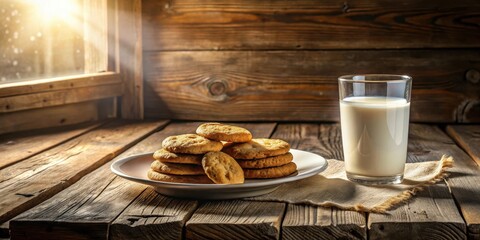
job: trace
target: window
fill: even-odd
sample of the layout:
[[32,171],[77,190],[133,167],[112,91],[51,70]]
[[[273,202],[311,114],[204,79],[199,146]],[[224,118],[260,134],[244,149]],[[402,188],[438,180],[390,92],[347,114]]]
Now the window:
[[14,131],[68,124],[99,119],[105,116],[116,116],[117,98],[120,97],[122,117],[133,118],[141,118],[143,111],[141,103],[142,84],[141,63],[141,0],[1,0],[0,8],[0,134]]
[[[0,84],[28,80],[80,74],[85,73],[87,58],[92,55],[107,54],[101,50],[102,46],[98,44],[92,47],[92,40],[87,37],[105,33],[100,30],[106,27],[106,20],[94,21],[89,18],[89,11],[106,11],[106,6],[102,9],[98,6],[94,9],[88,9],[92,6],[86,4],[87,0],[2,0],[0,7],[1,19],[0,32],[3,36],[0,40],[1,47],[0,70]],[[91,26],[94,22],[98,25]],[[103,13],[99,17],[107,15]],[[105,68],[99,71],[106,71]],[[93,50],[97,53],[92,54]]]

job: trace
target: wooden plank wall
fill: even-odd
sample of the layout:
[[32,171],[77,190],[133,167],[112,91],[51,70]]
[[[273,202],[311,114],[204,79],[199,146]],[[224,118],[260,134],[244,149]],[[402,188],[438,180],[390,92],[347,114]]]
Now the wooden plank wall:
[[175,119],[212,120],[278,120],[339,121],[337,77],[346,74],[384,73],[407,74],[414,77],[411,120],[415,122],[480,122],[480,12],[480,2],[475,0],[441,1],[436,0],[416,1],[396,1],[378,0],[374,1],[302,0],[298,1],[276,0],[262,1],[246,0],[142,0],[142,9],[145,117],[159,117]]

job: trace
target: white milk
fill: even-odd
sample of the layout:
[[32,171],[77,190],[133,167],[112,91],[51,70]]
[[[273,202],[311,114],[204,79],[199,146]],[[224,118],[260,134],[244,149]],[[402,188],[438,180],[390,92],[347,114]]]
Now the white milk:
[[373,97],[349,97],[340,101],[342,137],[346,171],[352,174],[375,177],[388,176],[403,174],[405,161],[406,161],[409,119],[409,112],[410,104],[405,99],[397,98]]

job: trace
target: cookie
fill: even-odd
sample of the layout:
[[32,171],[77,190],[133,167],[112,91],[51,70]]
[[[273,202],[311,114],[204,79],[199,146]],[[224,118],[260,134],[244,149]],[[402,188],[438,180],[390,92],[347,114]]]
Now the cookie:
[[245,178],[278,178],[287,176],[292,174],[296,172],[297,168],[296,164],[293,162],[291,162],[281,166],[268,168],[258,169],[244,169],[244,174]]
[[221,141],[221,142],[223,146],[223,148],[230,147],[238,143],[229,142]]
[[204,174],[204,172],[202,166],[189,164],[166,163],[163,163],[157,160],[157,161],[152,162],[151,167],[151,169],[157,172],[166,174],[183,175],[199,175]]
[[163,148],[170,152],[176,153],[193,154],[203,154],[209,152],[215,152],[220,151],[223,147],[222,143],[217,141],[213,141],[201,136],[194,134],[182,134],[184,135],[171,136],[166,138],[162,143]]
[[235,159],[228,155],[222,152],[210,152],[205,154],[202,160],[202,164],[204,171],[209,178],[214,182],[218,184],[236,184],[244,182],[244,174],[242,169]]
[[205,174],[201,175],[194,175],[186,176],[178,175],[164,174],[156,172],[155,171],[150,169],[147,174],[147,177],[152,180],[168,182],[183,183],[188,183],[209,184],[213,184],[213,183]]
[[246,129],[241,127],[229,125],[218,123],[203,123],[196,129],[196,133],[201,136],[205,137],[209,139],[217,141],[236,142],[249,142],[252,138],[252,134]]
[[242,168],[248,168],[252,169],[265,168],[280,166],[284,165],[292,161],[293,160],[293,156],[289,151],[288,153],[277,156],[269,157],[260,159],[248,160],[237,160],[237,161]]
[[252,139],[251,141],[244,143],[237,144],[224,148],[223,151],[231,156],[236,159],[255,159],[264,158],[268,157],[281,155],[287,153],[290,149],[290,145],[286,142],[282,140],[278,139]]
[[155,159],[161,162],[174,163],[186,164],[190,164],[201,165],[201,162],[203,155],[199,154],[186,154],[174,153],[170,152],[165,149],[161,149],[156,151],[153,155],[154,159]]

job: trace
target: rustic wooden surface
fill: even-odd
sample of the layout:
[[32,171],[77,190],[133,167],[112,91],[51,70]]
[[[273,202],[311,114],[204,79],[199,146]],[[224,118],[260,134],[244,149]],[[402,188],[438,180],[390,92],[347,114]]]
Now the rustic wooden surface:
[[308,0],[294,1],[274,0],[267,3],[251,0],[244,1],[234,0],[207,1],[191,0],[148,0],[142,1],[143,25],[145,116],[185,120],[261,121],[338,121],[338,98],[337,77],[347,74],[388,73],[413,75],[411,121],[431,123],[480,122],[480,57],[480,26],[478,19],[480,4],[475,0],[443,1],[429,0],[420,2],[412,0],[397,2],[385,1],[320,1]]
[[74,76],[53,78],[24,82],[16,82],[0,85],[0,134],[11,132],[15,132],[36,129],[69,125],[103,119],[113,116],[112,112],[116,111],[116,104],[104,104],[107,103],[116,103],[115,98],[123,93],[123,84],[118,73],[110,72],[103,73],[87,74]]
[[[118,149],[120,145],[131,146],[128,142],[136,136],[149,134],[154,128],[162,128],[123,153],[118,158],[144,152],[156,150],[165,136],[194,131],[199,122],[173,122],[163,128],[166,122],[158,122],[148,127],[137,127],[127,124],[112,123],[99,127],[1,170],[0,188],[2,193],[14,186],[21,190],[29,188],[26,180],[19,184],[13,180],[32,175],[33,186],[52,183],[60,179],[64,179],[62,190],[57,194],[27,196],[28,192],[14,202],[12,196],[0,197],[1,210],[5,209],[6,201],[15,205],[24,198],[31,198],[36,206],[22,213],[9,223],[12,239],[40,239],[51,238],[74,239],[121,239],[144,238],[181,239],[226,238],[301,239],[309,238],[324,239],[406,239],[479,239],[479,194],[480,169],[473,159],[464,152],[438,127],[426,125],[412,124],[410,132],[409,161],[422,161],[438,159],[444,153],[452,155],[456,161],[446,184],[440,183],[421,192],[415,198],[385,215],[361,213],[328,208],[268,202],[251,202],[243,200],[223,201],[211,201],[179,200],[156,194],[152,189],[117,177],[110,172],[108,163],[95,170],[83,161],[97,161],[99,165],[108,160],[100,160],[99,151]],[[342,159],[340,128],[337,124],[292,123],[238,123],[252,130],[255,137],[268,136],[285,139],[291,143],[292,147],[313,152],[329,158]],[[75,184],[64,176],[73,174],[72,166],[76,166],[83,177]],[[475,143],[479,138],[472,134],[470,138],[462,138],[468,144]],[[68,156],[63,167],[56,160],[59,155]],[[95,146],[97,153],[84,153]],[[71,154],[72,148],[78,148],[79,155]],[[29,172],[33,165],[38,173]],[[111,151],[117,154],[127,148]],[[131,132],[128,137],[123,136],[125,132]]]
[[157,193],[152,188],[148,188],[131,203],[111,225],[108,239],[182,239],[183,234],[182,229],[186,222],[198,205],[198,202],[193,200],[177,200],[163,196]]
[[117,23],[118,38],[119,56],[117,60],[119,64],[119,71],[124,84],[124,94],[122,98],[121,106],[122,118],[131,119],[143,119],[143,77],[142,54],[142,16],[141,12],[142,4],[142,0],[116,0],[116,6],[118,10]]
[[174,1],[162,0],[143,0],[145,49],[150,51],[163,50],[178,50],[193,49],[197,50],[246,49],[338,49],[417,48],[439,48],[480,47],[480,30],[478,19],[480,4],[476,1],[469,0],[449,1],[438,1],[434,0],[420,1],[411,0],[396,2],[386,0],[374,1],[326,1],[304,0],[295,2],[280,0],[261,2],[253,0],[224,0],[220,1],[178,0]]
[[50,107],[42,109],[34,109],[26,111],[22,111],[9,113],[2,113],[0,117],[0,134],[37,129],[52,127],[66,126],[80,123],[96,121],[102,119],[100,118],[99,107],[100,101],[90,101],[88,102],[84,102],[73,104]]
[[451,125],[447,127],[447,132],[455,141],[458,145],[468,153],[470,157],[474,159],[480,167],[480,125],[462,125],[454,126],[456,125]]
[[0,85],[0,97],[4,97],[28,94],[46,92],[59,91],[78,88],[99,86],[102,85],[106,85],[120,83],[119,74],[111,72],[107,72],[103,73],[86,74],[78,76],[61,77],[37,80],[33,82],[14,82]]
[[86,41],[84,41],[84,64],[85,73],[96,73],[111,70],[108,69],[109,51],[108,15],[107,8],[107,0],[99,0],[95,1],[83,1],[83,16],[85,23],[89,24],[90,27],[84,27],[83,32],[83,36]]
[[[331,208],[325,208],[312,206],[296,205],[289,204],[286,213],[282,226],[283,239],[313,239],[317,237],[324,239],[344,238],[347,239],[366,239],[367,237],[365,214],[353,211],[348,211]],[[316,153],[328,159],[343,159],[343,153],[341,149],[341,137],[338,125],[326,124],[280,124],[272,137],[286,140],[291,144],[292,148],[304,150]]]
[[280,229],[286,205],[285,203],[263,202],[251,202],[236,200],[231,201],[220,201],[206,202],[201,205],[186,224],[186,239],[280,239]]
[[404,205],[390,211],[388,215],[378,214],[369,214],[368,222],[369,232],[369,239],[429,239],[433,240],[438,239],[466,239],[466,227],[464,222],[455,205],[455,203],[445,184],[438,184],[418,193],[416,197]]
[[[108,234],[108,226],[132,201],[145,191],[146,186],[138,184],[132,183],[111,173],[110,168],[110,163],[107,163],[80,180],[80,181],[56,195],[47,201],[19,216],[11,222],[12,238],[32,235],[33,231],[41,239],[47,237],[86,239],[98,238],[106,238]],[[156,150],[165,136],[175,129],[170,128],[153,134],[117,157],[116,159],[140,153]],[[159,127],[165,126],[165,122],[159,122]],[[39,222],[49,223],[47,224],[36,224]],[[173,202],[172,207],[176,206]]]
[[461,148],[438,127],[426,125],[411,125],[410,131],[419,136],[414,149],[409,149],[409,151],[428,151],[430,156],[439,159],[443,153],[455,157],[455,162],[454,167],[449,171],[453,172],[447,180],[447,184],[467,225],[467,232],[469,238],[480,239],[480,201],[477,200],[480,198],[480,168],[471,157],[466,154]]
[[12,112],[37,108],[42,108],[46,107],[63,105],[94,100],[117,97],[123,95],[123,85],[120,81],[115,84],[69,89],[61,91],[56,91],[37,93],[0,98],[0,114],[3,113]]
[[472,117],[470,111],[474,111],[476,105],[480,105],[480,85],[466,80],[465,72],[471,69],[480,69],[480,51],[462,50],[422,50],[340,51],[187,51],[145,52],[145,117],[155,117],[193,120],[197,119],[210,120],[244,121],[281,120],[316,121],[320,120],[335,121],[339,119],[337,77],[349,73],[386,72],[400,74],[408,74],[413,76],[413,84],[411,112],[411,120],[417,122],[467,122],[480,121],[480,117]]
[[147,122],[127,124],[125,122],[115,121],[57,146],[4,169],[0,170],[0,212],[0,222],[4,222],[29,209],[54,195],[77,181],[83,176],[107,162],[133,144],[141,138],[159,127],[159,122]]
[[48,129],[32,131],[2,135],[0,142],[0,150],[1,154],[0,169],[4,168],[11,165],[56,146],[77,136],[89,131],[101,125],[101,123],[94,124],[92,123],[85,123],[74,126],[63,127],[54,129]]

